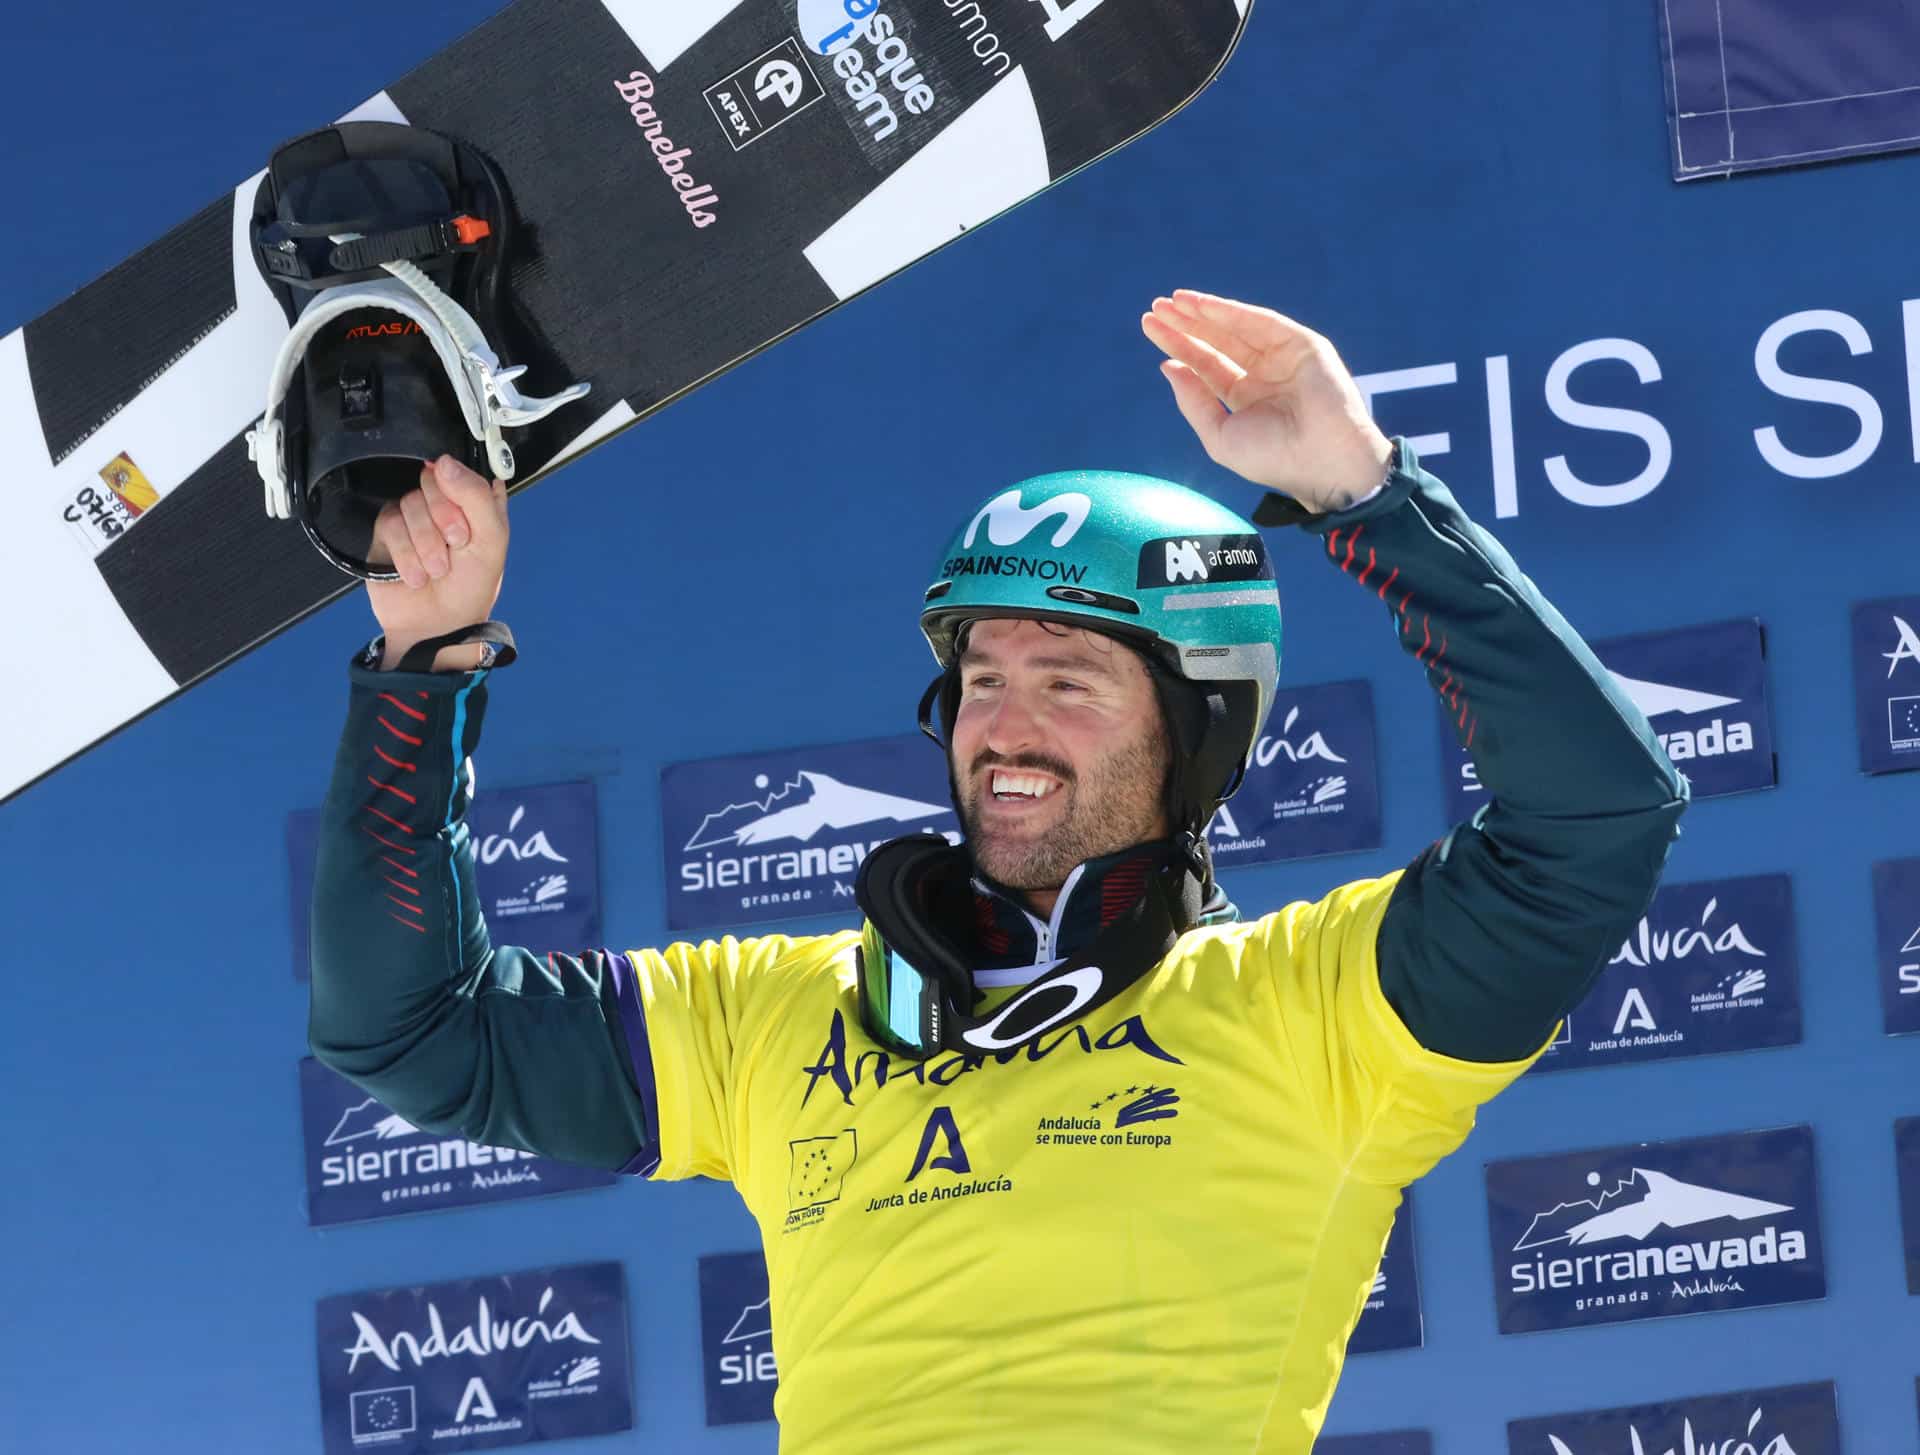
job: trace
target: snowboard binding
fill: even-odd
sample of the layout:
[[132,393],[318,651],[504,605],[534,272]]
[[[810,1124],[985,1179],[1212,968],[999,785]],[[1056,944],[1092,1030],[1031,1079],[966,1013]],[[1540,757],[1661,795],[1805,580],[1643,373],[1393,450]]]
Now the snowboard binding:
[[256,193],[251,231],[256,262],[292,326],[271,370],[265,414],[246,437],[271,517],[298,520],[316,549],[338,569],[365,580],[395,580],[398,572],[373,533],[380,509],[418,487],[420,464],[445,453],[506,481],[516,464],[507,432],[535,423],[590,389],[578,382],[545,399],[523,395],[515,383],[527,368],[505,356],[505,276],[516,224],[503,179],[488,157],[466,143],[422,128],[383,122],[344,122],[300,137],[278,148]]

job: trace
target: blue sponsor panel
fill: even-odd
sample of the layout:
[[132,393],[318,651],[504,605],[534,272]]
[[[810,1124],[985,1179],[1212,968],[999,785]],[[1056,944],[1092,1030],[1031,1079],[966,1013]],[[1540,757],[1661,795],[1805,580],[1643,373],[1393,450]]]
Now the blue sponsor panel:
[[698,1273],[707,1425],[771,1421],[778,1374],[773,1348],[768,1275],[763,1255],[758,1251],[701,1256]]
[[672,930],[710,929],[770,920],[857,912],[853,896],[854,873],[870,847],[911,832],[935,832],[959,842],[943,756],[923,735],[914,735],[669,764],[661,770],[667,921]]
[[1876,924],[1876,952],[1882,996],[1885,1030],[1888,1035],[1920,1032],[1920,858],[1904,858],[1877,862],[1872,869],[1874,909]]
[[1486,1177],[1498,1323],[1501,1333],[1531,1332],[1819,1299],[1827,1293],[1817,1200],[1812,1129],[1797,1127],[1489,1162]]
[[1911,0],[1833,0],[1816,7],[1793,0],[1748,0],[1736,6],[1720,0],[1665,0],[1657,7],[1665,74],[1666,107],[1673,147],[1672,174],[1676,181],[1910,149],[1920,137],[1920,31],[1913,25]]
[[1851,620],[1852,652],[1857,732],[1861,771],[1870,774],[1920,769],[1920,595],[1862,602],[1853,606]]
[[[574,951],[597,944],[601,937],[596,786],[586,781],[477,792],[467,814],[481,906],[495,940],[540,951]],[[289,814],[287,828],[294,973],[297,980],[309,980],[310,909],[317,834],[318,811],[304,810]]]
[[1508,1430],[1509,1455],[1621,1455],[1630,1451],[1741,1455],[1841,1455],[1834,1383],[1825,1382],[1692,1397],[1625,1408],[1586,1411],[1509,1421]]
[[1903,1243],[1909,1293],[1920,1295],[1920,1117],[1898,1119],[1895,1123],[1894,1133]]
[[1390,1232],[1383,1255],[1363,1310],[1346,1348],[1350,1355],[1420,1347],[1423,1343],[1423,1317],[1414,1246],[1412,1190],[1406,1189]]
[[616,1432],[633,1428],[626,1290],[621,1265],[606,1262],[327,1297],[316,1304],[323,1444],[327,1455],[421,1455],[430,1451],[466,1451]]
[[313,1058],[302,1058],[299,1067],[309,1224],[325,1226],[448,1208],[478,1205],[610,1185],[619,1179],[615,1173],[558,1162],[513,1149],[488,1147],[459,1138],[421,1131]]
[[1382,822],[1373,699],[1369,682],[1353,680],[1280,691],[1268,722],[1273,731],[1260,737],[1239,792],[1217,810],[1207,830],[1214,863],[1223,867],[1377,848],[1381,845]]
[[1532,1069],[1534,1073],[1790,1045],[1801,1040],[1801,999],[1790,879],[1783,873],[1661,887],[1633,933],[1604,968],[1586,997],[1570,1012],[1554,1044]]
[[1345,1435],[1324,1435],[1318,1438],[1313,1447],[1312,1455],[1433,1455],[1432,1435],[1423,1429],[1402,1431]]
[[[1647,718],[1672,763],[1688,777],[1695,800],[1773,787],[1777,779],[1772,737],[1763,629],[1757,620],[1742,619],[1589,643],[1596,655]],[[1455,823],[1473,814],[1489,798],[1443,704],[1439,711],[1449,819]]]

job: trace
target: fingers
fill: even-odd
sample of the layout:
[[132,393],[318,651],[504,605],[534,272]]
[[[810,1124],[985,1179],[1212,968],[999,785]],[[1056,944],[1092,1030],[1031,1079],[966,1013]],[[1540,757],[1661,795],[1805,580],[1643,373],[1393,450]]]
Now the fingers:
[[450,500],[440,487],[433,466],[424,466],[420,473],[420,493],[433,527],[448,549],[456,549],[467,544],[472,536],[464,511]]
[[391,502],[382,508],[376,520],[374,537],[377,544],[391,561],[394,569],[406,585],[416,589],[427,584],[429,577],[412,544],[409,529],[399,504]]
[[445,575],[450,566],[449,550],[440,529],[434,521],[423,489],[410,492],[400,500],[400,509],[413,550],[430,578],[437,579]]
[[1213,388],[1191,367],[1181,361],[1169,360],[1162,363],[1161,371],[1172,387],[1178,409],[1193,430],[1210,457],[1217,460],[1219,435],[1230,413]]
[[1158,310],[1158,299],[1155,311],[1142,316],[1142,327],[1148,338],[1174,361],[1184,365],[1198,376],[1224,404],[1231,405],[1234,388],[1246,377],[1246,370],[1220,350],[1167,321]]
[[507,534],[506,490],[503,482],[496,480],[490,482],[450,456],[443,455],[423,472],[423,492],[430,482],[436,492],[457,509],[470,533],[468,541],[456,543],[448,541],[456,547],[466,544],[489,550],[502,547]]
[[1301,323],[1273,310],[1194,290],[1176,288],[1170,300],[1176,321],[1187,319],[1187,330],[1231,354],[1270,349],[1291,341],[1308,342],[1314,334]]

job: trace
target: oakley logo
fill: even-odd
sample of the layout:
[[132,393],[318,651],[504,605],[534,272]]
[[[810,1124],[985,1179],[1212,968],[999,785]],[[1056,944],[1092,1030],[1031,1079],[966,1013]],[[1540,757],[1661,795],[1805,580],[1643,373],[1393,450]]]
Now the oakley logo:
[[1055,549],[1066,546],[1084,523],[1091,507],[1091,498],[1080,492],[1067,492],[1054,496],[1031,508],[1022,507],[1018,488],[1008,491],[992,500],[977,513],[970,524],[962,543],[965,549],[971,549],[980,526],[985,521],[989,542],[1003,548],[1019,543],[1036,529],[1057,516],[1062,520],[1050,539]]
[[[1078,1014],[1100,991],[1105,977],[1099,967],[1090,965],[1041,978],[1007,1004],[991,1020],[961,1033],[961,1039],[973,1048],[984,1051],[1001,1051],[1015,1049],[1041,1033]],[[1036,1022],[1027,1013],[1031,1002],[1040,996],[1061,990],[1069,992],[1057,1010]],[[1016,1035],[1002,1036],[1001,1029],[1010,1019],[1016,1019],[1020,1027]]]

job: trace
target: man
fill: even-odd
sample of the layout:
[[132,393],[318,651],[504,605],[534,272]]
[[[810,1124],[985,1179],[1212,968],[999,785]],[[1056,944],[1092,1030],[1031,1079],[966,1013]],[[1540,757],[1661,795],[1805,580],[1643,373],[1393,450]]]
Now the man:
[[490,612],[505,564],[505,491],[443,461],[381,525],[405,580],[369,588],[386,636],[363,659],[326,809],[316,887],[311,1041],[316,1055],[422,1127],[649,1176],[730,1178],[761,1225],[771,1287],[786,1451],[1309,1452],[1404,1187],[1463,1141],[1477,1107],[1523,1072],[1649,902],[1688,795],[1642,715],[1504,552],[1369,414],[1330,343],[1278,313],[1181,291],[1143,319],[1181,409],[1214,460],[1277,492],[1261,513],[1298,524],[1379,603],[1444,700],[1490,794],[1487,807],[1400,871],[1241,924],[1211,881],[1203,828],[1255,746],[1277,682],[1281,619],[1266,547],[1252,526],[1195,492],[1133,475],[1054,475],[993,496],[945,552],[921,621],[942,668],[921,712],[944,733],[965,845],[914,835],[873,850],[858,880],[865,932],[535,958],[487,943],[463,817],[486,694],[488,643],[434,644]]

